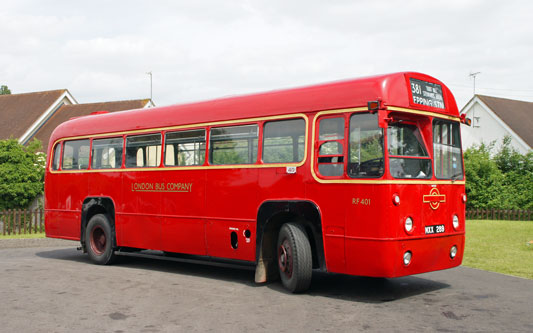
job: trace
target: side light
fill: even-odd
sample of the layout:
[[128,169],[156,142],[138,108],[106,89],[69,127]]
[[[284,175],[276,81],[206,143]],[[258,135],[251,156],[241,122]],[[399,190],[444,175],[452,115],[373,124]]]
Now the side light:
[[403,262],[405,266],[408,266],[410,264],[412,257],[412,255],[411,251],[406,251],[403,256]]
[[404,227],[406,232],[410,234],[413,229],[413,221],[411,217],[407,217],[405,220]]
[[467,202],[467,198],[466,194],[462,194],[462,202],[465,204]]
[[381,101],[379,100],[375,100],[377,101],[370,101],[367,103],[368,111],[375,112],[379,110],[381,106]]
[[459,219],[457,215],[454,215],[452,221],[453,227],[456,231],[459,227]]
[[453,259],[456,257],[458,249],[457,250],[457,245],[456,247],[455,245],[451,247],[450,252],[450,258]]
[[394,204],[394,205],[399,206],[400,204],[400,199],[399,195],[395,193],[396,194],[393,194],[392,200]]

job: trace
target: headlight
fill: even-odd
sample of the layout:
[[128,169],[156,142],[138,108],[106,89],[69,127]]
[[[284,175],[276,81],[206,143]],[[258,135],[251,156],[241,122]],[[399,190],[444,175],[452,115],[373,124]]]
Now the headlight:
[[403,258],[403,262],[405,266],[408,266],[409,265],[412,258],[412,254],[411,251],[408,251],[404,253]]
[[456,247],[455,245],[451,247],[450,252],[450,258],[453,259],[456,257],[458,249],[457,250],[457,245]]
[[452,222],[453,226],[453,227],[456,231],[459,227],[459,219],[457,215],[454,215],[453,218]]
[[405,227],[406,232],[410,233],[413,229],[413,221],[411,217],[407,217],[405,221],[404,227]]

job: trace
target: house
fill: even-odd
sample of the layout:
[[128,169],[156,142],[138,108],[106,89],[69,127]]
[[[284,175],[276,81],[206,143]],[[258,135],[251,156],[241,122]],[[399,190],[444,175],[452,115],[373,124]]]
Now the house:
[[506,136],[510,136],[511,140],[511,145],[523,154],[531,151],[533,146],[533,102],[527,102],[488,96],[480,95],[475,95],[460,112],[465,113],[467,118],[472,119],[472,127],[462,126],[462,140],[464,149],[476,145],[483,143],[488,144],[495,141],[497,147],[501,145],[502,139]]
[[155,106],[150,99],[140,99],[138,100],[134,100],[118,101],[93,103],[64,105],[56,112],[35,132],[34,137],[38,139],[42,142],[44,151],[47,151],[48,143],[52,131],[60,124],[74,117],[85,116],[97,111],[105,111],[112,112],[135,109],[148,108]]
[[153,102],[149,99],[94,103],[79,104],[67,89],[49,91],[4,95],[0,95],[0,139],[18,139],[19,143],[26,144],[34,138],[39,139],[43,145],[43,151],[46,151],[50,135],[55,127],[61,123],[73,117],[84,116],[96,111],[107,111],[112,112],[133,109],[146,108],[154,106]]
[[0,95],[0,139],[8,139],[13,138],[24,144],[28,143],[38,129],[56,112],[64,105],[79,104],[67,89],[18,94]]

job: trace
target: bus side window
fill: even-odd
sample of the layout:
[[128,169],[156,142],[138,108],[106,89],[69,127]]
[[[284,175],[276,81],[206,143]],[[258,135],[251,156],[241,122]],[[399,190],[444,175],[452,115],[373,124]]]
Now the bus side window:
[[340,117],[334,118],[324,118],[319,121],[319,131],[318,144],[319,148],[318,157],[318,170],[321,175],[326,176],[342,176],[344,172],[344,135],[345,123],[344,118]]
[[263,133],[263,154],[262,159],[264,163],[291,163],[303,161],[305,149],[304,145],[305,139],[305,119],[292,119],[290,120],[273,121],[265,123]]
[[352,115],[350,119],[349,138],[349,158],[347,171],[348,175],[352,178],[381,177],[384,172],[384,159],[383,136],[383,130],[378,127],[378,121],[377,114],[363,113],[357,113]]
[[192,130],[173,132],[167,132],[165,135],[165,166],[188,166],[203,165],[205,160],[205,152],[206,132],[203,128],[199,130]]
[[433,122],[433,146],[434,164],[435,176],[439,179],[463,179],[463,171],[461,145],[459,123],[454,123],[435,119]]
[[215,128],[211,128],[210,139],[210,163],[216,165],[247,164],[251,164],[256,163],[257,159],[258,145],[258,125],[245,125],[238,126]]
[[92,160],[91,169],[101,169],[120,168],[122,165],[123,137],[118,138],[104,139],[94,139],[92,145]]
[[61,143],[57,143],[55,147],[54,146],[53,155],[52,170],[58,170],[60,165],[60,159],[61,147]]
[[160,165],[161,155],[161,134],[149,134],[147,135],[142,135],[128,136],[126,140],[126,167],[157,167]]
[[89,152],[90,142],[89,138],[84,140],[80,140],[66,141],[64,144],[62,166],[63,170],[83,169],[87,169],[89,164]]

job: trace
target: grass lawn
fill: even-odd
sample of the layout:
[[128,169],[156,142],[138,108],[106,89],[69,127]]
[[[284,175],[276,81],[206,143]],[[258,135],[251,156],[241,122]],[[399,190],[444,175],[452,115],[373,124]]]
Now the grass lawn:
[[528,242],[533,241],[533,221],[511,221],[489,220],[468,220],[466,223],[466,239],[465,252],[463,262],[464,266],[532,279],[533,279],[533,242],[528,245]]
[[45,233],[39,233],[25,234],[7,235],[2,235],[0,230],[0,240],[3,239],[16,239],[41,238],[45,238]]

